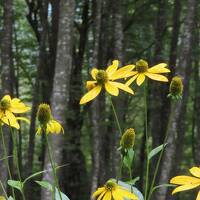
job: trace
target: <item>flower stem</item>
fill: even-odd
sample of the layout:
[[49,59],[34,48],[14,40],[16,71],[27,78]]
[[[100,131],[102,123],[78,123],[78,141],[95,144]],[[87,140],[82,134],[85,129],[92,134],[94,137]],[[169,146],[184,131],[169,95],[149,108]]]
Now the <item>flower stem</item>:
[[[2,144],[4,152],[5,162],[8,172],[9,178],[10,180],[14,180],[12,178],[12,176],[8,160],[8,156],[7,149],[5,144],[5,140],[4,135],[2,130],[2,126],[0,124],[0,131],[2,140]],[[12,192],[13,198],[16,199],[15,197],[15,193],[13,188],[11,188]]]
[[148,132],[148,116],[147,111],[148,113],[147,104],[147,83],[145,80],[144,87],[144,108],[145,124],[145,130],[146,146],[146,158],[147,156],[146,165],[146,173],[145,188],[145,198],[143,199],[147,200],[148,189],[149,185],[149,177],[150,163],[148,157],[149,152],[149,148],[148,139],[149,141]]
[[[160,154],[156,164],[156,166],[152,181],[149,193],[148,200],[150,200],[153,193],[153,190],[156,178],[157,178],[158,168],[159,170],[160,165],[164,152],[164,146],[163,147]],[[167,140],[169,133],[169,127],[171,123],[172,119],[172,114],[174,109],[174,105],[172,101],[171,111],[170,109],[168,124],[167,123],[167,128],[165,136],[163,143],[163,145],[166,145],[164,144],[168,141]]]
[[46,133],[44,133],[45,135],[46,142],[47,144],[48,154],[52,169],[54,178],[55,184],[57,187],[59,194],[61,200],[62,200],[62,197],[60,189],[58,180],[56,172],[56,169],[54,164],[53,157],[51,151],[51,147],[50,143],[48,139],[48,137]]
[[8,197],[5,189],[1,180],[0,179],[0,184],[3,192],[6,197],[7,200],[8,198]]
[[[22,179],[19,165],[18,152],[18,146],[16,138],[14,134],[14,132],[11,126],[9,126],[10,132],[12,137],[14,152],[13,156],[14,154],[14,163],[16,164],[18,177],[21,183],[22,183]],[[25,198],[23,186],[22,185],[21,191],[20,189],[23,200],[25,200]]]
[[119,121],[116,110],[111,97],[110,96],[110,101],[112,108],[115,118],[118,129],[119,129],[120,135],[122,135],[122,131]]

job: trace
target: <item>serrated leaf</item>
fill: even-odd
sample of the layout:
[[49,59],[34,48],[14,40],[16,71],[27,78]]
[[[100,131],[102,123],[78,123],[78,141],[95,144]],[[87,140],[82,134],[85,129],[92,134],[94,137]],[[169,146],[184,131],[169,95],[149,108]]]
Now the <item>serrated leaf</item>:
[[[61,200],[58,189],[56,188],[55,200]],[[64,193],[60,192],[61,194],[62,200],[70,200]]]
[[162,151],[163,147],[164,149],[165,147],[167,144],[168,143],[164,144],[163,144],[151,150],[149,154],[148,155],[148,160],[150,160],[161,151]]
[[20,191],[22,191],[23,187],[23,183],[19,181],[12,180],[8,180],[8,182],[7,182],[9,186],[10,186],[19,190]]
[[134,150],[133,149],[129,149],[123,160],[123,164],[129,169],[131,168],[133,162],[134,156]]
[[42,187],[43,187],[52,192],[53,191],[53,187],[49,182],[45,181],[34,181],[41,186]]

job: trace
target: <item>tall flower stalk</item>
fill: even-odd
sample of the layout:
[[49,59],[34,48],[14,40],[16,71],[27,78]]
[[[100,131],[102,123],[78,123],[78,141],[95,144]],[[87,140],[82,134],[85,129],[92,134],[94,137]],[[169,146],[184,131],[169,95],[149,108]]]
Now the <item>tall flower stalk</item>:
[[53,156],[52,151],[51,145],[48,138],[48,134],[55,134],[64,133],[64,129],[63,128],[59,122],[53,118],[50,107],[48,104],[43,104],[45,103],[41,104],[40,103],[37,114],[37,118],[40,124],[37,131],[37,134],[45,134],[46,143],[47,145],[48,155],[52,170],[54,179],[54,183],[55,187],[53,188],[57,187],[60,199],[62,200],[62,197],[58,179],[56,171],[56,168]]

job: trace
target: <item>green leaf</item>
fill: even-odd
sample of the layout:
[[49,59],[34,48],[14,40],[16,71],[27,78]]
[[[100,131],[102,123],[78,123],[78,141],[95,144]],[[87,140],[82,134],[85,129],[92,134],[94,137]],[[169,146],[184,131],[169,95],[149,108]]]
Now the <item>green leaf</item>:
[[129,181],[126,181],[126,183],[131,185],[135,185],[136,182],[140,180],[140,177],[139,176]]
[[160,188],[163,187],[176,187],[176,185],[170,184],[160,184],[162,185],[155,186],[153,189],[154,192],[155,190]]
[[8,180],[8,182],[7,182],[9,186],[10,186],[19,190],[20,191],[22,191],[23,187],[23,183],[19,181],[12,180]]
[[134,157],[134,150],[133,149],[129,149],[126,155],[124,156],[123,163],[128,169],[130,169],[132,165]]
[[148,160],[151,160],[152,158],[153,157],[159,153],[161,150],[162,152],[162,150],[167,144],[168,143],[164,144],[163,144],[151,150],[149,154],[148,155]]
[[38,184],[42,187],[43,187],[52,192],[53,191],[53,187],[52,186],[49,182],[45,181],[34,181]]
[[47,172],[47,170],[42,170],[44,171],[40,171],[33,174],[26,178],[23,183],[24,184],[30,179],[41,174],[45,172]]
[[[55,200],[61,200],[58,189],[56,187]],[[61,194],[62,200],[70,200],[65,194],[61,192]]]

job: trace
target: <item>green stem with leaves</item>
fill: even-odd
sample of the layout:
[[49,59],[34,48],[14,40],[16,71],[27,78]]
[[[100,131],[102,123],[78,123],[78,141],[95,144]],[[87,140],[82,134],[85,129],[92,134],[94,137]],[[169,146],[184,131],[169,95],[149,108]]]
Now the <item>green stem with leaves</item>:
[[145,80],[144,87],[144,108],[145,124],[145,131],[146,147],[146,158],[147,156],[146,165],[146,173],[145,188],[145,198],[143,199],[147,200],[148,191],[149,183],[149,174],[150,166],[150,162],[148,158],[149,152],[149,146],[148,141],[149,143],[148,128],[148,115],[147,111],[148,113],[147,100],[147,83]]
[[[12,176],[8,160],[8,155],[6,146],[5,141],[4,135],[3,132],[1,124],[0,126],[0,130],[2,141],[3,150],[4,152],[5,162],[8,172],[9,178],[11,181],[12,179],[13,181]],[[13,188],[11,188],[12,192],[13,198],[16,199],[15,197],[15,193]]]
[[51,154],[52,151],[51,148],[52,150],[50,143],[48,139],[48,137],[46,133],[44,133],[45,135],[45,137],[47,145],[48,155],[51,165],[53,173],[55,184],[58,190],[59,195],[61,200],[62,200],[62,197],[59,185],[59,183],[56,172],[56,168],[54,164],[52,152]]
[[157,161],[156,166],[153,177],[150,189],[148,199],[146,200],[150,200],[154,190],[155,181],[157,177],[159,167],[160,167],[161,162],[164,152],[164,145],[166,144],[169,133],[169,127],[171,124],[174,107],[174,103],[172,101],[171,110],[170,108],[169,118],[167,126],[167,128],[165,136],[163,143],[163,147],[160,153],[159,157]]
[[[17,138],[16,138],[13,130],[11,126],[9,126],[10,132],[12,137],[13,145],[14,154],[13,152],[14,160],[14,162],[17,168],[17,171],[18,177],[21,183],[22,183],[22,179],[19,165],[18,152],[18,145]],[[21,191],[22,196],[23,200],[25,200],[25,198],[23,186],[22,186],[20,191]]]

